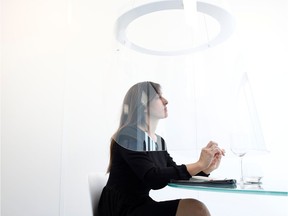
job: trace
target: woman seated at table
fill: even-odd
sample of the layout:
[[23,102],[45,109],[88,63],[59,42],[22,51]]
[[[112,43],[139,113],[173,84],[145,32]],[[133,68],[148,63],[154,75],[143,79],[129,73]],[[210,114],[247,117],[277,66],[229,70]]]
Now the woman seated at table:
[[109,178],[107,183],[102,192],[98,209],[99,216],[209,216],[210,214],[206,206],[201,201],[194,199],[177,199],[158,202],[153,200],[149,195],[150,189],[160,189],[164,187],[169,183],[171,179],[188,179],[195,175],[208,176],[213,170],[217,169],[224,154],[224,150],[219,148],[217,143],[210,141],[201,151],[198,161],[188,164],[177,165],[170,156],[167,151],[164,139],[155,133],[159,120],[168,117],[167,106],[168,102],[162,95],[161,88],[159,84],[152,82],[141,82],[132,86],[127,93],[124,99],[119,128],[113,136],[111,140],[110,149],[110,163],[108,168]]

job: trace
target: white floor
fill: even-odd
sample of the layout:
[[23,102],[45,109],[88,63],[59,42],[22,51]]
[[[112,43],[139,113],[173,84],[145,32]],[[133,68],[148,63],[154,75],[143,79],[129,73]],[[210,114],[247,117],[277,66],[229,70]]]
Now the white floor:
[[242,215],[251,216],[288,216],[288,197],[267,196],[235,194],[227,193],[203,192],[199,192],[176,188],[172,188],[168,186],[161,190],[151,192],[152,197],[157,200],[163,200],[179,198],[195,198],[200,200],[206,204],[210,211],[212,216],[244,216]]

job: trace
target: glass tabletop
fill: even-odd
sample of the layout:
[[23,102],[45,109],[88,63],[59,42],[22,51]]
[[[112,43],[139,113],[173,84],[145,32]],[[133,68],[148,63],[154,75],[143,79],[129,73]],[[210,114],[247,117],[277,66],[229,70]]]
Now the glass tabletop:
[[213,186],[202,186],[185,184],[177,183],[169,183],[168,186],[178,188],[185,189],[202,191],[213,192],[229,193],[248,194],[263,195],[284,196],[288,196],[288,191],[287,186],[282,187],[269,185],[270,184],[249,184],[241,185],[237,183],[234,188],[228,188]]

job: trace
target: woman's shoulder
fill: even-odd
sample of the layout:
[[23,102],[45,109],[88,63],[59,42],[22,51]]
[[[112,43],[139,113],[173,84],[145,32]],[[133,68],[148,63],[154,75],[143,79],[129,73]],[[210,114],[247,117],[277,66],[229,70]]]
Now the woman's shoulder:
[[124,127],[123,127],[118,131],[114,137],[115,142],[119,144],[120,146],[125,148],[126,149],[136,151],[142,151],[143,149],[143,144],[145,140],[145,133],[136,127],[132,126],[126,126]]
[[116,133],[116,138],[121,139],[125,138],[126,139],[139,139],[144,140],[145,134],[143,131],[138,128],[134,126],[129,126],[131,125],[123,127],[118,131],[117,135]]
[[121,146],[127,149],[135,151],[146,151],[144,152],[151,151],[162,151],[167,149],[166,144],[164,140],[161,136],[157,135],[157,140],[156,142],[150,138],[148,134],[142,130],[134,126],[128,126],[123,127],[119,130],[115,137],[115,141]]

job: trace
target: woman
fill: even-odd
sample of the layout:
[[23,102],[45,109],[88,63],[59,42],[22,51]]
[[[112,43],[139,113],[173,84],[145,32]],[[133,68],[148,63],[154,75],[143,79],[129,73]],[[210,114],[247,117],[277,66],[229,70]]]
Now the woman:
[[206,206],[200,201],[193,199],[180,199],[158,202],[153,200],[149,195],[150,189],[159,189],[164,187],[169,183],[171,179],[188,179],[196,175],[207,176],[220,165],[221,158],[224,154],[224,150],[220,149],[216,142],[210,142],[202,149],[198,161],[194,163],[178,165],[172,159],[167,151],[164,139],[155,133],[157,126],[159,120],[168,117],[167,106],[168,102],[162,95],[160,85],[152,82],[142,82],[136,84],[129,89],[124,99],[119,128],[111,139],[110,154],[110,163],[108,168],[109,178],[107,183],[102,192],[99,204],[98,211],[100,216],[209,216],[210,214]]

